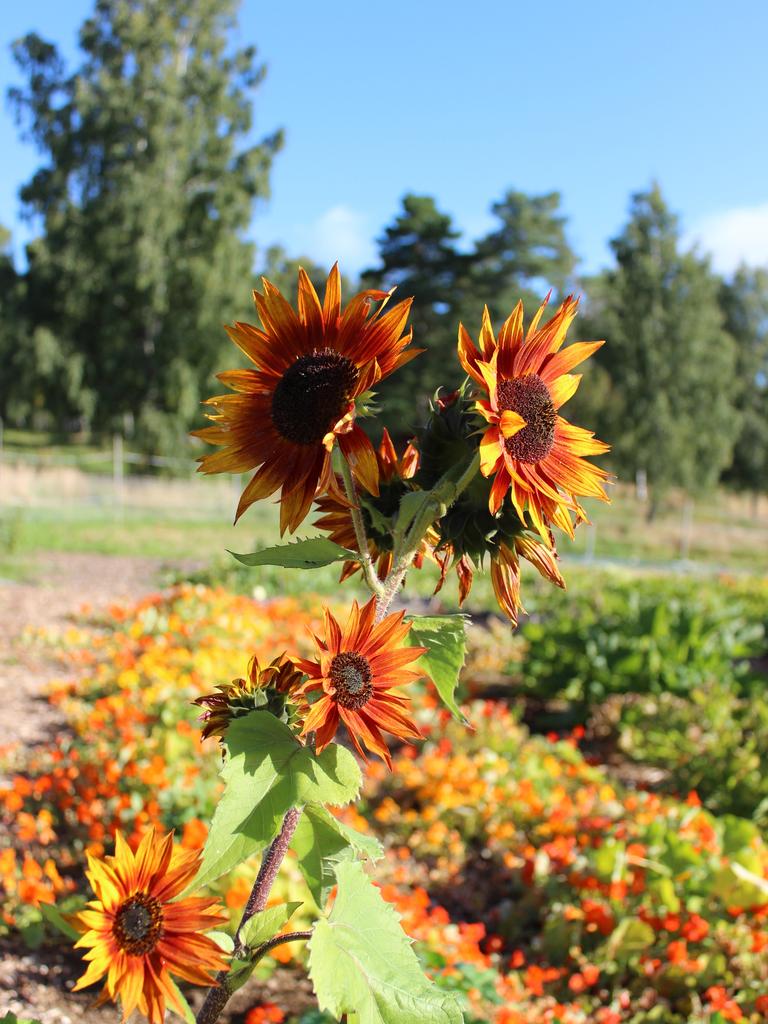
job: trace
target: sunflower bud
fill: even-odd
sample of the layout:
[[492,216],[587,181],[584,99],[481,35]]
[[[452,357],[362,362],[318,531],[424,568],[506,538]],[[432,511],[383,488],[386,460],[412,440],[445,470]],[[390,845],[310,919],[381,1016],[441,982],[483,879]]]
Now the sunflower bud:
[[282,655],[263,669],[255,656],[250,660],[247,679],[239,678],[217,687],[218,692],[197,698],[194,703],[204,709],[198,720],[203,723],[202,740],[215,734],[222,742],[228,726],[234,718],[256,710],[266,710],[290,726],[299,725],[306,701],[294,694],[303,679],[302,673]]

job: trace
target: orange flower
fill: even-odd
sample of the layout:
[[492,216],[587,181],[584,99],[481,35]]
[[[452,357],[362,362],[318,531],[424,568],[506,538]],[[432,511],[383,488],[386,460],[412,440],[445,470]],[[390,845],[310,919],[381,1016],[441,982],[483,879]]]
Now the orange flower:
[[116,836],[116,854],[98,861],[90,855],[88,876],[97,898],[75,917],[76,924],[84,933],[75,946],[87,948],[88,968],[73,989],[80,990],[107,975],[105,989],[99,1001],[120,997],[124,1022],[137,1007],[154,1024],[163,1024],[166,1002],[184,1016],[170,973],[193,984],[208,986],[215,984],[210,974],[227,966],[217,943],[200,933],[228,920],[215,906],[216,901],[208,898],[173,899],[195,878],[199,864],[199,854],[173,846],[173,833],[162,836],[149,830],[134,855],[120,831]]
[[[201,457],[200,471],[207,473],[243,473],[259,467],[240,497],[236,521],[251,504],[281,489],[280,530],[293,532],[305,518],[316,494],[335,488],[330,456],[336,440],[362,485],[373,494],[378,494],[375,453],[365,433],[355,423],[356,399],[420,352],[408,348],[412,332],[403,333],[412,300],[404,300],[382,315],[389,293],[369,289],[354,296],[342,315],[340,277],[337,265],[329,274],[322,306],[306,273],[300,268],[298,282],[298,314],[275,286],[263,278],[264,294],[252,293],[264,330],[239,322],[227,330],[232,340],[254,364],[256,369],[232,370],[217,375],[236,394],[214,397],[207,401],[217,411],[209,417],[216,425],[195,432],[195,436],[223,448],[221,452]],[[384,304],[370,316],[373,302]]]
[[495,340],[488,310],[483,313],[479,352],[462,324],[459,328],[458,354],[463,367],[488,395],[474,406],[489,424],[480,442],[481,472],[487,477],[494,476],[488,505],[494,515],[500,508],[505,494],[509,492],[516,510],[523,521],[526,509],[534,526],[546,541],[548,523],[553,523],[574,536],[569,511],[574,511],[579,519],[586,518],[576,496],[587,496],[608,500],[602,485],[608,477],[605,471],[585,461],[583,456],[601,454],[609,447],[594,438],[594,434],[565,421],[557,411],[575,393],[581,377],[568,372],[601,346],[603,342],[576,343],[561,351],[568,327],[576,314],[577,303],[569,296],[543,328],[538,326],[548,300],[541,305],[524,337],[523,328],[523,307],[520,301]]
[[[362,499],[362,513],[368,539],[368,549],[371,559],[377,563],[377,574],[382,581],[388,575],[392,564],[392,534],[380,532],[365,506],[370,502],[378,514],[388,519],[398,511],[400,500],[408,489],[404,482],[415,476],[419,463],[419,452],[410,442],[400,458],[397,453],[388,431],[384,428],[381,442],[376,453],[379,487],[378,497]],[[358,550],[356,537],[348,501],[338,493],[321,497],[317,502],[318,511],[324,513],[315,525],[327,534],[332,541],[351,550]],[[414,565],[420,569],[426,554],[432,552],[428,538],[422,541],[421,547],[414,559]],[[350,577],[360,569],[360,562],[345,562],[340,578],[340,582]],[[341,493],[341,482],[337,479],[338,489]]]
[[267,1002],[251,1009],[246,1015],[245,1024],[282,1024],[285,1020],[285,1016],[282,1010],[275,1004],[271,1002]]
[[301,689],[304,694],[321,693],[320,697],[311,705],[301,735],[316,732],[316,748],[319,754],[331,741],[342,721],[358,753],[367,760],[362,744],[382,758],[391,769],[389,750],[382,736],[381,729],[404,739],[422,737],[416,726],[407,716],[408,698],[393,692],[394,687],[422,678],[424,674],[404,668],[425,653],[425,647],[399,647],[411,628],[411,623],[404,623],[404,612],[388,615],[375,626],[375,600],[371,599],[362,609],[355,601],[343,630],[328,609],[324,609],[324,637],[314,636],[318,658],[317,662],[295,659],[296,666],[310,677]]

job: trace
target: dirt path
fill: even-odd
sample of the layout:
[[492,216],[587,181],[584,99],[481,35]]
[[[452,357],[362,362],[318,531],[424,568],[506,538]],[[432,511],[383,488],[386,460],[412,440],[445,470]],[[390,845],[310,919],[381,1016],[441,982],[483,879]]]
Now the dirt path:
[[3,743],[19,741],[30,744],[43,741],[58,724],[54,710],[40,697],[47,680],[58,672],[50,650],[30,642],[30,632],[41,628],[62,629],[86,606],[97,611],[112,603],[132,600],[153,589],[162,561],[155,559],[88,554],[47,554],[40,557],[40,567],[34,583],[0,582],[0,684],[3,693],[4,725]]

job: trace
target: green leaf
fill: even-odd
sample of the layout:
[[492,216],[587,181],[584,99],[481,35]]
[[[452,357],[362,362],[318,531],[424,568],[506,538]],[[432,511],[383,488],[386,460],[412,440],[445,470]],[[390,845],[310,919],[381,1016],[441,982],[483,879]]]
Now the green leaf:
[[642,952],[653,944],[655,940],[655,934],[650,925],[638,918],[630,918],[623,919],[612,933],[607,943],[609,955],[612,959],[625,960],[634,954]]
[[360,555],[356,552],[340,546],[325,537],[317,537],[300,540],[284,545],[279,545],[248,554],[229,553],[244,565],[252,567],[269,565],[287,568],[299,568],[308,569],[326,566],[340,561],[357,560]]
[[438,989],[424,974],[408,938],[402,930],[396,912],[383,899],[358,862],[342,862],[337,867],[338,892],[330,917],[317,921],[309,946],[309,969],[320,1009],[327,1010],[339,1018],[343,1013],[354,1014],[360,1024],[462,1024],[462,1014],[453,996]]
[[246,983],[255,969],[259,961],[254,955],[258,947],[278,933],[296,910],[302,906],[301,902],[292,902],[269,908],[253,915],[246,924],[241,940],[248,948],[248,955],[232,959],[225,983],[227,990],[230,994],[236,991]]
[[76,940],[80,938],[82,933],[70,924],[53,904],[40,903],[39,909],[44,919],[51,925],[71,940]]
[[183,1018],[187,1024],[196,1024],[196,1020],[195,1015],[190,1007],[186,998],[174,980],[167,974],[170,985],[174,991],[177,998],[183,1010]]
[[318,907],[322,908],[326,903],[331,890],[336,883],[335,868],[340,861],[352,858],[356,850],[375,861],[384,854],[381,845],[375,838],[363,834],[339,821],[324,807],[312,805],[306,807],[295,832],[291,844],[298,856],[300,869]]
[[459,614],[438,616],[415,616],[409,619],[413,624],[408,638],[410,643],[428,648],[426,652],[416,665],[429,674],[441,698],[454,717],[463,723],[468,724],[456,703],[454,695],[466,655],[466,616]]
[[233,720],[227,730],[226,739],[229,755],[221,771],[227,787],[216,808],[197,877],[187,891],[209,883],[264,848],[276,835],[286,812],[292,807],[312,803],[346,804],[357,796],[362,780],[355,758],[347,749],[331,743],[319,756],[298,741],[288,727],[268,712],[259,710]]
[[759,874],[755,873],[736,861],[732,861],[716,873],[712,886],[712,893],[720,898],[726,906],[745,908],[765,904],[768,900],[768,882]]
[[256,913],[249,919],[241,935],[242,942],[253,950],[276,935],[284,926],[296,910],[302,906],[301,901],[277,905]]
[[219,946],[221,950],[227,954],[231,954],[234,949],[234,939],[229,933],[218,930],[214,930],[206,933],[207,937],[213,940]]
[[28,1018],[20,1018],[15,1014],[9,1011],[3,1018],[0,1018],[0,1024],[41,1024],[40,1020]]

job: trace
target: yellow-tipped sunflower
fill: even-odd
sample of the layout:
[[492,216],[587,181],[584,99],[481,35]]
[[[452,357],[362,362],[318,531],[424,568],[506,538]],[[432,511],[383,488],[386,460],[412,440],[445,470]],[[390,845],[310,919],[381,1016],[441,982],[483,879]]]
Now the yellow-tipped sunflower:
[[[421,351],[410,348],[411,332],[403,333],[411,304],[410,298],[383,312],[389,293],[369,289],[354,296],[342,314],[340,276],[337,265],[329,275],[322,305],[304,269],[298,272],[298,313],[271,282],[263,278],[264,293],[252,293],[264,330],[240,321],[226,331],[256,368],[223,372],[217,377],[235,393],[211,398],[213,426],[194,432],[196,436],[224,450],[201,458],[200,472],[209,473],[257,471],[240,497],[236,521],[250,505],[281,489],[280,530],[293,532],[305,518],[316,494],[336,487],[331,467],[331,453],[336,440],[360,483],[373,494],[377,493],[376,459],[370,440],[355,422],[356,400]],[[378,301],[383,305],[371,316],[371,307]]]
[[314,636],[318,661],[295,659],[296,666],[310,677],[301,689],[305,694],[321,694],[311,705],[304,721],[302,736],[315,731],[316,750],[319,754],[331,741],[342,721],[358,753],[367,759],[363,746],[380,757],[391,767],[390,754],[381,730],[404,739],[421,738],[421,733],[406,713],[410,700],[394,692],[393,688],[423,678],[425,674],[404,668],[425,653],[424,647],[399,647],[412,626],[404,621],[404,612],[389,615],[375,625],[375,599],[360,608],[355,601],[343,630],[328,609],[324,610],[324,636]]
[[217,900],[206,898],[173,899],[196,877],[200,853],[173,846],[173,833],[164,836],[148,831],[134,854],[120,832],[116,834],[116,854],[99,860],[89,856],[88,876],[97,898],[74,918],[83,933],[75,948],[88,948],[84,958],[90,964],[73,989],[88,987],[106,975],[105,989],[99,1001],[120,998],[124,1022],[136,1008],[149,1019],[150,1024],[163,1024],[167,1004],[185,1016],[170,974],[193,984],[208,986],[215,984],[212,974],[228,966],[217,943],[201,933],[228,920],[216,907]]
[[574,394],[582,377],[569,372],[593,353],[603,342],[575,343],[561,351],[569,326],[577,312],[577,301],[569,296],[547,323],[538,327],[548,300],[544,300],[525,335],[523,329],[523,307],[520,301],[499,332],[498,341],[494,336],[487,307],[483,313],[479,352],[464,327],[460,324],[458,351],[462,366],[489,396],[476,402],[476,408],[489,424],[480,442],[481,473],[494,477],[489,500],[490,511],[496,514],[507,491],[521,519],[526,511],[536,529],[545,540],[550,522],[574,536],[570,510],[581,520],[586,516],[577,499],[580,495],[608,500],[602,485],[608,477],[605,471],[587,462],[583,456],[603,454],[610,447],[595,438],[593,433],[573,425],[558,415],[558,410]]
[[[381,518],[388,521],[398,511],[401,498],[409,488],[403,483],[415,476],[419,463],[419,452],[410,442],[399,458],[388,431],[384,428],[380,445],[376,452],[379,487],[378,496],[362,496],[361,502],[362,514],[368,540],[368,552],[376,567],[379,578],[384,581],[391,568],[393,555],[391,532],[376,527]],[[340,493],[332,493],[318,499],[317,508],[323,514],[314,524],[336,543],[351,550],[359,550],[348,500]],[[425,555],[431,552],[430,535],[422,541],[413,563],[416,568],[421,568]],[[350,561],[344,563],[340,579],[341,583],[360,569],[360,562]],[[337,492],[341,491],[342,483],[337,479]],[[432,532],[431,539],[436,540]]]

